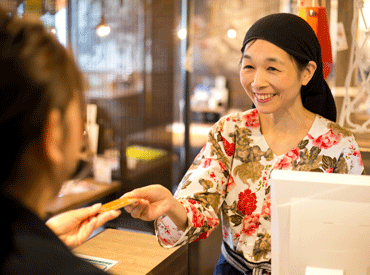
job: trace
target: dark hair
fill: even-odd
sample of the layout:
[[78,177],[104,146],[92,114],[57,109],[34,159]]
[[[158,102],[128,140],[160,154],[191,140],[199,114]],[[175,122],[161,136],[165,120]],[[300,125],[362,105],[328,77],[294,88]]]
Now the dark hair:
[[309,60],[307,60],[298,56],[296,56],[289,54],[292,58],[299,71],[303,71],[307,66],[309,62]]
[[75,62],[72,55],[64,46],[60,44],[55,35],[48,32],[40,20],[29,16],[22,18],[10,15],[0,8],[0,66],[1,70],[0,85],[0,124],[1,134],[0,143],[5,149],[2,154],[4,160],[1,171],[2,192],[6,182],[16,179],[22,171],[21,164],[22,154],[26,147],[33,146],[37,151],[41,151],[40,144],[47,116],[52,109],[58,109],[63,115],[73,97],[78,96],[82,101],[82,92],[85,88],[85,82],[83,76]]

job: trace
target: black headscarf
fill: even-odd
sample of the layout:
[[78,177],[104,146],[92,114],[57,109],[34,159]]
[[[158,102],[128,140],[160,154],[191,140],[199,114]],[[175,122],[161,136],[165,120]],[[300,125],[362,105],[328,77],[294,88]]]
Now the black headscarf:
[[302,103],[305,108],[312,112],[320,115],[332,121],[336,122],[336,106],[330,89],[323,76],[323,67],[320,44],[315,33],[309,24],[303,19],[296,15],[285,13],[278,13],[263,17],[254,23],[245,36],[241,50],[243,54],[246,44],[253,40],[260,39],[265,40],[277,46],[296,58],[308,61],[313,61],[317,64],[317,68],[312,78],[306,86],[302,86],[301,91]]

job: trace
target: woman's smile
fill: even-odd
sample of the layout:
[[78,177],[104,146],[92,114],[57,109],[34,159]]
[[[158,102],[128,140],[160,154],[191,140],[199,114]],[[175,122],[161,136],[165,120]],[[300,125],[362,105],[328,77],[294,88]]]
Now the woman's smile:
[[262,93],[254,93],[256,101],[258,101],[260,103],[264,103],[272,100],[275,95],[277,94],[275,93],[268,93],[270,94]]

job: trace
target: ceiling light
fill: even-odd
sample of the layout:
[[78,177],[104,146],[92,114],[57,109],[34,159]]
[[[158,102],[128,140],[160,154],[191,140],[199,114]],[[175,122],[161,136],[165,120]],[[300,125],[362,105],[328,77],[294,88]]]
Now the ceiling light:
[[96,26],[95,31],[96,29],[96,34],[100,37],[104,37],[108,35],[109,35],[110,31],[111,31],[110,27],[106,22],[104,14],[102,14],[100,23]]
[[187,34],[187,32],[185,28],[181,28],[177,33],[178,37],[182,40],[186,38]]
[[228,37],[232,39],[234,39],[236,37],[237,33],[235,29],[229,29],[227,32]]

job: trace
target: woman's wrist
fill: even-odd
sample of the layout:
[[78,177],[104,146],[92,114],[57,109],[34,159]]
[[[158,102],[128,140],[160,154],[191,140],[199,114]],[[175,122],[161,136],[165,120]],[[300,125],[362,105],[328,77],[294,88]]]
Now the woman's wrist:
[[170,205],[171,205],[170,209],[169,210],[166,214],[176,225],[180,230],[185,231],[187,227],[187,213],[185,208],[176,198],[172,197]]

